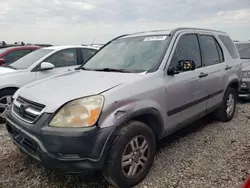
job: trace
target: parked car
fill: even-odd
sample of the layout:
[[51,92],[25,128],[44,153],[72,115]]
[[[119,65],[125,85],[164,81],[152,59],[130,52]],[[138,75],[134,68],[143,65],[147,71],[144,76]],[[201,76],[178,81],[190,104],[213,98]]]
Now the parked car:
[[235,44],[239,52],[241,59],[241,60],[243,64],[243,70],[242,79],[241,88],[239,93],[239,97],[243,99],[250,99],[250,42],[235,42]]
[[18,90],[13,97],[14,101],[7,119],[6,126],[9,133],[15,144],[24,152],[41,162],[47,168],[74,173],[102,169],[104,175],[109,182],[117,187],[129,187],[137,184],[145,178],[151,168],[156,151],[156,142],[184,126],[211,112],[220,120],[224,122],[230,121],[234,117],[237,96],[240,84],[241,64],[238,52],[229,36],[223,32],[211,30],[190,28],[179,28],[172,30],[144,32],[120,36],[109,42],[90,59],[86,64],[71,72],[59,75],[27,85]]
[[8,112],[11,102],[11,98],[15,91],[22,86],[31,82],[37,80],[51,76],[57,74],[70,71],[82,64],[86,62],[97,50],[97,49],[93,47],[73,46],[55,46],[40,49],[28,54],[10,65],[6,67],[0,67],[0,119],[3,121],[6,117],[6,113]]
[[4,48],[0,49],[0,65],[2,66],[6,66],[11,64],[22,57],[30,53],[31,52],[40,48],[39,46],[18,46],[16,47],[12,47]]

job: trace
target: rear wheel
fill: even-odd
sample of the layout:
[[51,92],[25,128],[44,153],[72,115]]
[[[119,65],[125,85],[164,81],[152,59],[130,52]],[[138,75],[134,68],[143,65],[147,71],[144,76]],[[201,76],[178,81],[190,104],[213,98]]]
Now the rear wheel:
[[156,144],[155,137],[152,131],[148,126],[143,123],[135,121],[130,122],[121,129],[115,140],[109,153],[108,159],[104,169],[103,174],[107,181],[115,186],[122,187],[130,187],[135,185],[142,181],[148,173],[152,165],[154,159],[156,148]]
[[7,89],[0,91],[0,123],[4,123],[6,119],[7,115],[8,111],[9,112],[12,101],[12,97],[16,90],[12,89]]
[[218,119],[224,122],[226,122],[230,121],[233,117],[235,113],[237,99],[237,95],[235,89],[229,87],[226,92],[224,96],[222,104],[220,108],[216,110],[215,115]]

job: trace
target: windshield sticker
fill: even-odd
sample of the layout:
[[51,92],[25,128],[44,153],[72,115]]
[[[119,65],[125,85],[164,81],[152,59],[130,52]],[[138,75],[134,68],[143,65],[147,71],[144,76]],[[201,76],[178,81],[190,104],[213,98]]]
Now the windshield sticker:
[[161,41],[166,39],[168,37],[166,36],[151,36],[147,37],[143,40],[146,41]]

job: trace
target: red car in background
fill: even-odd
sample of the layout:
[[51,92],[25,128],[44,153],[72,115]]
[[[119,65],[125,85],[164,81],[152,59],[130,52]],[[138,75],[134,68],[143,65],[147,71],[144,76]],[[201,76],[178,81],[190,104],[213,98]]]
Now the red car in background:
[[14,47],[9,47],[0,49],[0,66],[7,66],[11,64],[17,60],[31,52],[40,48],[42,47],[38,46],[16,46]]
[[250,188],[250,175],[246,180],[244,184],[243,183],[242,188]]

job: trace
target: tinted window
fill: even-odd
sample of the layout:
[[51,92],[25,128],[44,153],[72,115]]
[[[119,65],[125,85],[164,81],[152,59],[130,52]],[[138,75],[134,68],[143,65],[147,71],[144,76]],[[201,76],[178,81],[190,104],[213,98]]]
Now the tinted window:
[[17,69],[25,69],[31,66],[32,65],[37,61],[48,54],[54,50],[48,49],[39,49],[37,50],[36,50],[32,52],[21,58],[15,62],[11,64],[11,66]]
[[45,60],[44,61],[44,62],[48,62],[52,63],[55,67],[63,67],[77,65],[77,54],[75,49],[65,49],[67,50],[62,50],[58,52],[57,52],[49,57]]
[[118,39],[109,44],[96,53],[84,66],[84,68],[93,69],[100,69],[107,68],[118,69],[122,69],[129,72],[139,72],[151,70],[157,68],[161,62],[165,53],[168,44],[169,38],[168,36],[142,36],[138,37],[134,37],[124,38]]
[[14,62],[24,56],[28,54],[29,52],[30,54],[30,50],[18,50],[11,52],[7,54],[3,57],[5,59],[6,63],[6,64],[10,64]]
[[97,50],[89,49],[81,49],[81,51],[84,63],[88,61],[90,57],[91,57],[95,54]]
[[231,39],[227,36],[221,35],[219,35],[219,37],[229,52],[231,56],[231,57],[235,59],[239,57],[238,54],[237,50],[234,45],[234,44]]
[[240,55],[241,59],[250,59],[250,43],[237,43],[235,44],[237,48]]
[[219,53],[217,49],[216,42],[212,36],[206,36],[202,35],[204,36],[200,36],[201,46],[203,53],[204,57],[203,58],[203,62],[205,66],[213,65],[219,63],[220,61]]
[[217,47],[217,48],[219,55],[220,62],[224,62],[225,61],[223,51],[221,47],[216,40],[215,40]]
[[195,62],[196,68],[202,67],[201,66],[201,58],[199,45],[197,35],[191,34],[193,35],[185,35],[180,38],[175,49],[170,65],[173,66],[177,66],[178,62],[182,60],[192,60]]

